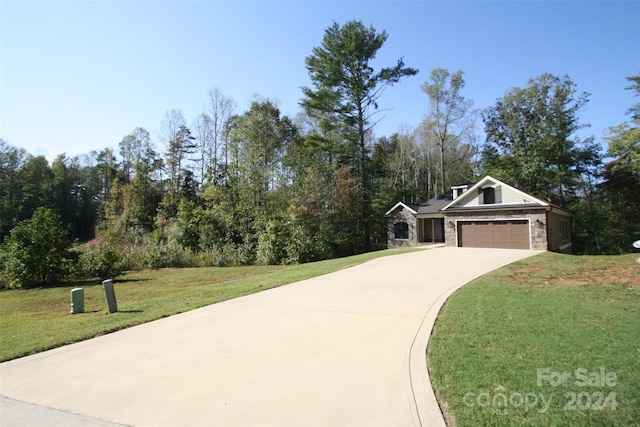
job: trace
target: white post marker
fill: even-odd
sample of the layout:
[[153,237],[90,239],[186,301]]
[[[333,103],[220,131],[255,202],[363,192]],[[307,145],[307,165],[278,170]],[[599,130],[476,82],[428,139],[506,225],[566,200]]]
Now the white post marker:
[[84,293],[83,288],[75,288],[71,290],[71,314],[81,313],[85,312],[84,311]]
[[115,313],[117,310],[117,304],[112,279],[109,279],[102,282],[105,293],[108,311],[110,313]]

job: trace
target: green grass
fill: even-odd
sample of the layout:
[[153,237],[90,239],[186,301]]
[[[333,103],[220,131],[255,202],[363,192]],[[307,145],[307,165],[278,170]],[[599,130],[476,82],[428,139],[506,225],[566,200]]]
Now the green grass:
[[[127,273],[113,282],[119,311],[108,315],[103,290],[100,281],[77,283],[59,287],[27,290],[7,290],[0,292],[0,361],[5,361],[83,340],[197,308],[346,268],[383,256],[407,252],[416,249],[394,249],[355,256],[293,266],[263,266],[183,269],[165,269]],[[70,314],[70,290],[76,287],[84,287],[84,314]]]
[[[427,351],[427,362],[437,398],[449,425],[468,426],[539,426],[622,426],[639,425],[640,416],[640,265],[635,260],[638,255],[581,257],[551,253],[545,253],[504,268],[478,279],[456,292],[445,304],[436,322]],[[581,377],[585,373],[599,380],[601,369],[616,375],[615,385],[611,375],[605,384],[594,382],[585,385]],[[568,372],[566,381],[554,386],[543,376]],[[540,373],[540,385],[538,381],[538,369],[549,369]],[[521,399],[529,399],[526,406]]]

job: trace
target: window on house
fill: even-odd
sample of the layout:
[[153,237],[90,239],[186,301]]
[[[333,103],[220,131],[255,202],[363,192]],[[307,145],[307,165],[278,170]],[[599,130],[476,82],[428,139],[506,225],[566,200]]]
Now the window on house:
[[404,222],[402,222],[394,224],[394,233],[395,239],[401,239],[399,240],[405,239],[403,240],[409,239],[409,227],[408,223]]
[[483,204],[494,204],[496,203],[496,199],[495,188],[491,187],[488,187],[483,189]]

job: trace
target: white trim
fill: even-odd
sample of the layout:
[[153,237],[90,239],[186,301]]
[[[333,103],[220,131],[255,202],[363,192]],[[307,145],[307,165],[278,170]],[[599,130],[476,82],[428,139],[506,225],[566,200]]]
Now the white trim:
[[406,209],[410,212],[415,215],[417,214],[417,211],[414,210],[402,202],[399,202],[391,208],[385,215],[385,216],[389,216],[395,209],[401,206]]
[[571,213],[561,208],[556,208],[558,207],[551,206],[551,208],[546,212],[553,213],[564,216],[571,217]]
[[440,219],[444,218],[444,213],[443,213],[439,211],[437,212],[429,213],[417,214],[416,218],[421,219],[440,218]]
[[[528,225],[528,230],[529,248],[524,250],[532,250],[532,234],[531,229],[532,225],[531,218],[506,218],[476,219],[455,219],[455,231],[456,247],[460,247],[459,244],[459,222],[487,222],[510,221],[527,221]],[[548,235],[547,240],[548,242]]]
[[[535,203],[541,206],[548,207],[549,203],[535,197],[518,189],[507,184],[488,175],[487,175],[471,187],[461,195],[443,208],[440,211],[444,211],[456,204],[460,203],[461,200],[471,197],[477,192],[477,189],[493,185],[487,185],[487,182],[491,181],[494,186],[499,185],[503,186],[520,195],[526,199],[530,199],[532,203]],[[497,203],[491,206],[500,206]]]

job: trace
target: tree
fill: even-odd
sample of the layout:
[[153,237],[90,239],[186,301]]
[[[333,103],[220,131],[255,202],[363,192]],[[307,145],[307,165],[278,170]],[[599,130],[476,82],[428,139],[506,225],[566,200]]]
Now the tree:
[[208,104],[204,113],[198,116],[193,125],[197,155],[196,162],[200,164],[200,174],[199,178],[200,186],[204,185],[205,178],[212,180],[219,180],[223,177],[228,159],[228,141],[230,134],[229,124],[235,108],[235,101],[231,98],[226,97],[217,87],[208,91]]
[[61,154],[56,157],[51,166],[51,170],[53,175],[52,186],[52,192],[53,200],[52,205],[55,209],[55,212],[60,216],[62,223],[70,226],[71,236],[73,238],[79,237],[79,231],[77,227],[79,224],[78,215],[81,211],[80,207],[81,203],[82,184],[80,174],[80,168],[78,158],[67,158],[65,154]]
[[270,190],[275,188],[279,185],[283,167],[282,162],[286,146],[292,141],[296,134],[295,128],[287,116],[281,117],[279,109],[270,101],[253,101],[250,108],[244,115],[236,117],[232,138],[239,144],[240,166],[243,178],[255,189],[256,202],[259,206],[267,202],[266,195]]
[[[124,182],[122,186],[117,177],[112,180],[110,187],[109,201],[105,208],[107,219],[112,222],[121,214],[123,225],[138,227],[147,230],[152,230],[158,204],[158,190],[153,179],[153,175],[160,165],[148,132],[142,128],[136,128],[132,133],[124,137],[120,145],[123,167]],[[110,163],[106,152],[105,167],[105,180],[109,175]]]
[[169,146],[166,155],[166,165],[169,172],[169,191],[163,201],[163,205],[166,211],[165,214],[169,217],[174,217],[177,212],[177,207],[181,196],[185,178],[188,176],[192,180],[193,172],[189,169],[185,168],[185,165],[189,159],[188,155],[193,154],[195,150],[194,138],[191,134],[191,132],[185,125],[181,125],[174,136],[169,142]]
[[2,245],[5,261],[3,267],[3,275],[12,287],[26,287],[41,286],[54,283],[68,272],[69,263],[73,258],[69,250],[71,244],[66,231],[63,227],[59,218],[51,209],[43,208],[38,208],[31,219],[23,221],[15,227]]
[[399,82],[403,77],[415,75],[418,70],[404,66],[404,61],[400,58],[395,66],[374,71],[371,62],[388,37],[385,31],[378,33],[373,26],[366,28],[360,21],[350,21],[341,27],[335,22],[325,32],[321,46],[315,47],[305,61],[314,88],[302,87],[304,98],[302,105],[309,113],[321,118],[324,131],[339,131],[347,142],[354,145],[357,150],[357,162],[355,166],[359,169],[362,193],[363,230],[366,250],[370,245],[370,200],[367,169],[367,137],[375,124],[373,118],[378,109],[378,100],[385,88]]
[[[635,104],[626,111],[631,117],[631,123],[626,122],[608,129],[607,142],[608,140],[608,154],[619,159],[627,167],[637,172],[640,171],[640,102]],[[626,78],[633,83],[625,89],[635,91],[635,96],[640,96],[640,75]],[[614,166],[621,166],[620,161]]]
[[386,204],[387,209],[393,203],[400,201],[407,203],[417,203],[425,200],[421,185],[424,178],[421,174],[422,170],[422,154],[415,138],[415,133],[408,128],[401,128],[398,133],[394,133],[389,139],[385,138],[381,139],[375,147],[371,161],[386,162],[386,171],[379,172],[381,179],[387,179],[391,199]]
[[197,145],[194,142],[195,138],[191,135],[191,131],[186,125],[186,121],[182,112],[178,110],[173,109],[166,112],[162,125],[164,136],[166,143],[165,166],[169,176],[167,193],[162,201],[164,216],[168,219],[176,216],[185,171],[194,172],[188,166],[188,162],[192,160],[189,156],[196,152]]
[[52,194],[53,174],[47,160],[44,156],[37,156],[35,157],[29,157],[19,173],[19,180],[21,184],[21,205],[22,213],[21,220],[30,218],[38,207],[45,207],[52,208]]
[[567,76],[561,78],[550,74],[544,74],[536,78],[528,80],[528,87],[512,89],[492,107],[483,112],[487,144],[483,153],[483,163],[486,172],[500,179],[506,180],[523,190],[552,201],[562,206],[567,206],[568,202],[567,198],[574,190],[576,183],[576,159],[580,151],[588,148],[588,141],[582,141],[573,133],[586,126],[579,123],[578,112],[587,104],[589,94],[585,92],[578,93],[575,83]]
[[28,218],[30,215],[23,217],[23,189],[22,187],[24,183],[21,179],[21,171],[30,157],[25,150],[11,146],[6,140],[0,138],[0,243],[5,235],[6,236],[13,227],[22,220]]
[[429,81],[425,82],[421,87],[423,91],[429,98],[429,111],[421,126],[422,136],[423,141],[427,144],[431,143],[437,147],[439,155],[437,177],[434,184],[436,194],[444,193],[451,185],[458,184],[470,179],[473,171],[466,167],[470,164],[470,157],[476,154],[475,141],[475,120],[472,108],[473,103],[460,94],[465,85],[462,71],[458,71],[452,74],[445,68],[434,68],[431,72]]
[[283,162],[283,157],[287,147],[297,136],[297,131],[287,116],[280,116],[280,110],[269,100],[257,101],[252,102],[249,110],[242,115],[233,117],[233,129],[231,135],[231,140],[236,148],[234,169],[237,181],[229,183],[237,186],[238,205],[234,207],[243,240],[252,240],[266,225],[269,219],[274,217],[276,213],[287,208],[278,202],[278,193],[287,182]]
[[230,134],[230,120],[234,113],[236,104],[233,98],[227,97],[217,88],[213,88],[208,93],[208,99],[209,103],[207,113],[210,119],[209,123],[213,146],[211,149],[210,165],[212,177],[217,177],[219,172],[218,167],[219,163],[225,165],[225,172],[229,159],[229,151],[228,142]]
[[[626,252],[631,250],[631,243],[640,238],[640,199],[637,194],[640,187],[640,103],[637,103],[627,110],[627,114],[631,115],[631,121],[609,128],[607,137],[608,145],[608,155],[614,159],[607,163],[603,175],[604,180],[600,186],[604,198],[608,205],[608,211],[609,223],[607,228],[606,245],[609,252]],[[626,78],[633,84],[625,89],[635,91],[635,96],[640,96],[640,75]]]
[[99,212],[101,207],[101,198],[103,190],[102,186],[103,182],[98,171],[97,156],[97,152],[93,151],[88,154],[77,156],[74,161],[78,166],[78,177],[77,196],[78,210],[76,213],[76,234],[72,238],[77,238],[84,242],[94,237],[98,220],[102,218]]
[[575,170],[577,178],[577,197],[569,207],[572,214],[572,245],[575,253],[602,253],[601,232],[606,220],[602,213],[602,206],[597,184],[602,175],[602,151],[600,145],[595,143],[591,140],[585,148],[577,151],[575,158]]
[[195,148],[197,156],[194,160],[199,164],[197,180],[200,189],[204,183],[206,172],[210,169],[215,172],[215,167],[212,167],[212,163],[216,162],[216,157],[214,153],[214,139],[212,133],[212,124],[211,119],[206,113],[202,113],[194,120],[192,125]]
[[98,215],[100,219],[106,219],[106,207],[111,202],[110,198],[111,194],[111,186],[118,175],[118,168],[115,155],[111,148],[106,148],[98,153],[94,153],[96,163],[93,169],[93,177],[96,181],[97,188],[96,197],[97,201],[100,202],[102,210],[102,215]]
[[[152,144],[150,134],[146,129],[138,127],[134,129],[131,133],[125,136],[119,144],[120,154],[122,161],[122,169],[126,180],[128,181],[132,179],[135,172],[135,165],[141,163],[146,163],[151,158],[155,157],[155,151]],[[111,155],[107,150],[106,155]]]

